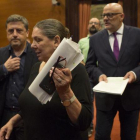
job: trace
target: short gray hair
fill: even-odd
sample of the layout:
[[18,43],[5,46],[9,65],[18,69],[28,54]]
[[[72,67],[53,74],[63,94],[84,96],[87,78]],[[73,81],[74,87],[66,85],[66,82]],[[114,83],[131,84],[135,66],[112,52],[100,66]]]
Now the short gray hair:
[[43,35],[47,36],[49,39],[53,39],[56,35],[58,35],[58,37],[59,35],[61,42],[64,37],[68,37],[67,36],[65,28],[61,22],[55,19],[45,19],[47,20],[43,20],[37,23],[34,27],[34,28],[36,27],[40,29],[41,29]]
[[23,23],[25,28],[26,28],[27,31],[28,29],[28,20],[24,17],[20,15],[14,14],[10,16],[7,18],[6,24],[6,28],[7,28],[7,24],[11,22],[22,22]]

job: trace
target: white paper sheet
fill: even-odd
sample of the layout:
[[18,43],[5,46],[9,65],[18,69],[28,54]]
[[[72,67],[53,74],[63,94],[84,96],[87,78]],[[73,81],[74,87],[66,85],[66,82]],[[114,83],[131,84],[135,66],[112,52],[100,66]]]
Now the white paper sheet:
[[71,40],[72,39],[68,39],[64,38],[59,45],[55,51],[45,65],[41,71],[37,76],[30,86],[29,89],[30,92],[43,104],[47,103],[47,101],[50,101],[53,95],[50,95],[45,92],[39,85],[40,83],[47,74],[52,67],[55,63],[60,55],[61,56],[64,58],[66,58],[67,64],[66,62],[66,67],[70,69],[72,71],[83,59],[83,55],[81,54],[81,50],[79,49],[79,45]]
[[108,79],[107,77],[108,81],[107,83],[103,81],[99,82],[93,89],[94,92],[98,92],[111,94],[115,94],[122,95],[125,89],[129,79],[123,80],[123,77],[108,77]]

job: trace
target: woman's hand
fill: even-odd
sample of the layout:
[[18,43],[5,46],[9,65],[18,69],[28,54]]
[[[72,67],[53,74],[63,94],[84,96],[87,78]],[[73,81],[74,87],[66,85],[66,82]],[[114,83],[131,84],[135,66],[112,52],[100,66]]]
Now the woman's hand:
[[11,133],[13,129],[13,125],[12,121],[10,121],[0,129],[0,140],[4,140],[7,139],[5,140],[9,139]]
[[[53,78],[56,88],[58,92],[58,93],[62,95],[63,93],[63,95],[69,93],[71,89],[70,87],[71,79],[72,81],[72,76],[70,70],[67,68],[60,69],[56,68],[55,67],[55,72],[53,74]],[[53,67],[50,71],[50,74],[52,74],[54,68]]]
[[21,122],[22,119],[20,115],[18,114],[17,114],[11,118],[7,123],[7,124],[3,126],[0,130],[0,140],[8,140],[13,129],[19,122]]
[[[62,101],[69,100],[74,96],[74,94],[70,86],[70,84],[72,80],[72,76],[70,70],[67,68],[60,69],[56,68],[54,73],[53,74],[53,78],[56,88],[57,91]],[[76,124],[80,113],[81,111],[81,103],[79,102],[77,98],[75,98],[75,100],[68,106],[66,106],[66,110],[69,117],[72,122],[72,123]],[[50,71],[50,74],[52,74],[54,68],[53,67]]]

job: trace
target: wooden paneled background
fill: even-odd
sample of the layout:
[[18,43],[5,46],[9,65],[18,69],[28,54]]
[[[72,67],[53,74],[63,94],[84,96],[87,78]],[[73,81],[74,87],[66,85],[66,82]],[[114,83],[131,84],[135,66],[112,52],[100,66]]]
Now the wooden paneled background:
[[53,18],[57,19],[63,23],[65,26],[65,0],[60,0],[58,1],[62,4],[60,6],[56,6],[52,5],[52,0],[0,0],[0,47],[6,46],[8,43],[6,36],[5,27],[5,23],[9,15],[10,16],[12,14],[19,14],[25,17],[26,17],[29,22],[29,27],[30,33],[29,37],[31,40],[31,34],[33,27],[38,21],[43,20],[49,18]]
[[[61,4],[60,6],[56,6],[52,5],[52,0],[0,0],[0,47],[6,46],[8,43],[6,36],[5,27],[5,23],[8,16],[12,14],[19,14],[24,16],[28,19],[29,23],[29,27],[30,31],[29,39],[32,41],[31,36],[32,29],[36,22],[37,22],[44,19],[50,18],[54,18],[59,20],[70,29],[71,36],[72,34],[73,36],[73,40],[77,42],[78,42],[79,38],[79,9],[78,4],[79,4],[81,0],[58,0]],[[126,16],[125,23],[128,25],[138,26],[140,29],[140,0],[119,0],[123,5],[125,14]]]

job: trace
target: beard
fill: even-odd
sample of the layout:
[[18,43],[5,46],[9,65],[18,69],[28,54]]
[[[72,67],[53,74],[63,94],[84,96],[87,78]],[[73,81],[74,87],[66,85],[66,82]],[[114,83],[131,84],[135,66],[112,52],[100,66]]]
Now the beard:
[[22,45],[20,44],[22,44],[20,39],[12,39],[10,42],[11,46],[14,47],[18,47]]
[[93,26],[89,29],[89,33],[92,35],[98,32],[98,30]]

